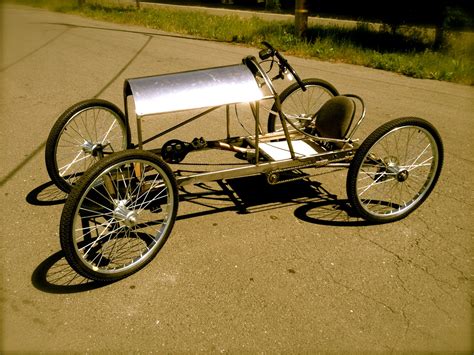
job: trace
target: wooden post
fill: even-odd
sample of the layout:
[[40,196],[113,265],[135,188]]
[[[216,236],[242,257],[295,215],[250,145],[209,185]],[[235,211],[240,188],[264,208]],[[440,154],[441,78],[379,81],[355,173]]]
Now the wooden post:
[[140,9],[140,1],[138,0],[136,0],[136,5],[137,9]]
[[295,25],[296,35],[299,37],[304,37],[307,31],[308,21],[308,16],[307,1],[305,0],[296,0],[295,5]]

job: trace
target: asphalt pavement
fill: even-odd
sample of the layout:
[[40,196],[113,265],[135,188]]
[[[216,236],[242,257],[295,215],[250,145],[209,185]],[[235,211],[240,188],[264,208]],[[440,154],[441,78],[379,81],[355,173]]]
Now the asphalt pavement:
[[[244,56],[257,54],[260,49],[196,39],[139,27],[121,26],[38,9],[2,4],[2,35],[0,116],[2,160],[0,172],[1,220],[1,352],[167,352],[294,353],[337,352],[472,352],[472,268],[474,152],[474,88],[457,84],[409,78],[387,72],[357,66],[288,57],[302,78],[317,77],[331,82],[342,93],[354,93],[364,98],[369,112],[358,134],[362,139],[381,124],[395,117],[416,116],[429,120],[439,131],[444,141],[445,159],[441,178],[428,200],[416,212],[399,222],[372,226],[354,216],[347,204],[345,190],[346,170],[324,173],[307,182],[270,187],[256,177],[222,184],[212,183],[187,187],[171,237],[156,259],[133,276],[109,285],[90,282],[74,273],[63,257],[58,238],[59,221],[65,197],[49,180],[44,161],[44,145],[49,132],[57,117],[69,106],[81,100],[98,96],[123,107],[122,89],[123,79],[239,63]],[[225,131],[225,120],[218,114],[184,128],[182,137],[212,137]],[[146,129],[157,129],[165,119],[145,121]]]

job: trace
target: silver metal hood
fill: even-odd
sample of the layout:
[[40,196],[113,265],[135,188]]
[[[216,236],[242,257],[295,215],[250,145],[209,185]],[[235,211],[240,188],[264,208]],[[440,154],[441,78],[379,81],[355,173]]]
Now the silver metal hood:
[[137,117],[168,112],[218,106],[228,104],[259,101],[264,96],[256,81],[254,76],[246,65],[241,64],[235,65],[155,76],[129,79],[125,81],[125,91],[133,95]]

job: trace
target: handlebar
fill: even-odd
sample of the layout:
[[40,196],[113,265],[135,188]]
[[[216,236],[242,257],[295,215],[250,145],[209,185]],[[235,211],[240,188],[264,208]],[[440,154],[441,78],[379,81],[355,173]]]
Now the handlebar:
[[266,46],[267,47],[266,49],[262,49],[259,53],[259,56],[261,60],[266,60],[271,57],[273,56],[276,51],[268,42],[263,41],[262,44]]
[[289,71],[303,91],[307,91],[305,85],[297,73],[294,69],[288,62],[269,42],[263,41],[262,43],[266,48],[261,50],[259,53],[260,60],[266,60],[272,57],[276,57],[278,64],[280,68],[280,73],[276,78],[282,78],[283,73]]

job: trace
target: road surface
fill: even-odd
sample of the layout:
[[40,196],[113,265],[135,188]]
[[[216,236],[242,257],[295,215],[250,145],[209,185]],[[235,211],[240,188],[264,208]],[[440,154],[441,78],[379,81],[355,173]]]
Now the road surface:
[[[2,161],[0,172],[1,220],[1,298],[2,310],[1,351],[211,352],[422,351],[472,351],[472,285],[474,88],[457,84],[408,78],[391,73],[356,66],[288,57],[303,77],[319,77],[332,83],[343,93],[353,93],[364,97],[369,112],[359,134],[362,138],[387,120],[403,116],[422,116],[434,124],[442,134],[445,147],[445,162],[441,177],[432,195],[414,214],[396,223],[370,226],[353,216],[346,203],[345,170],[314,177],[313,182],[269,187],[257,178],[236,181],[231,187],[215,184],[191,187],[188,201],[180,203],[178,220],[169,240],[155,260],[135,275],[114,284],[102,285],[81,278],[68,267],[60,248],[58,236],[59,220],[65,196],[50,183],[44,163],[44,144],[54,121],[70,105],[86,98],[101,97],[123,107],[122,88],[124,78],[151,75],[238,63],[245,55],[256,55],[259,49],[192,39],[139,27],[120,26],[64,14],[20,6],[2,5],[1,123]],[[193,124],[182,133],[186,138],[223,132],[224,120],[214,115],[205,123]],[[151,119],[147,127],[152,128],[160,122]]]

